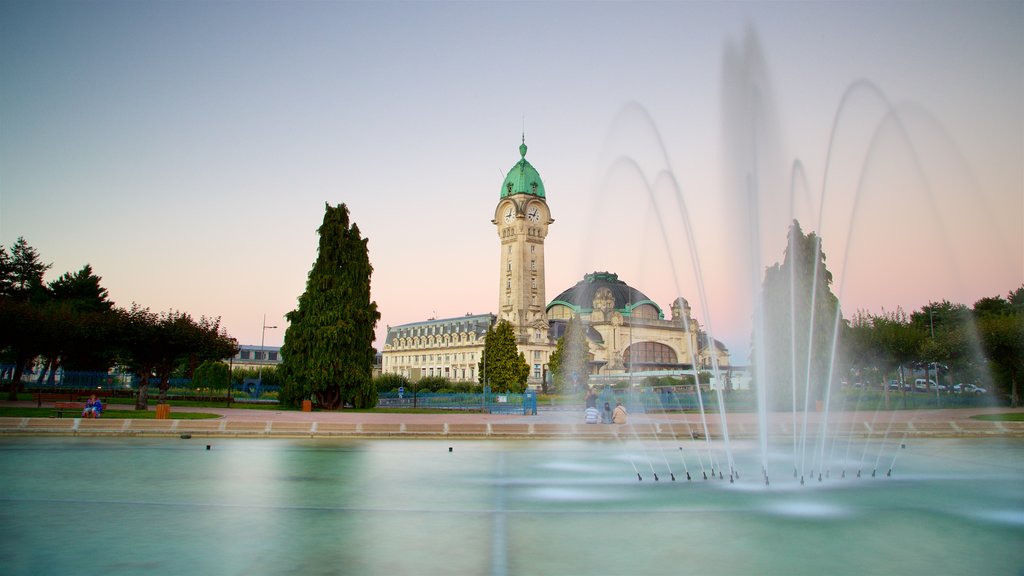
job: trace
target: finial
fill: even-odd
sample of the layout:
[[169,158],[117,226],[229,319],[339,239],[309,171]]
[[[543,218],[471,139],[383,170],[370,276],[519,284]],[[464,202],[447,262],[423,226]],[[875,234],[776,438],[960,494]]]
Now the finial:
[[525,144],[525,131],[522,136],[522,142],[519,148],[521,155],[524,159],[527,151],[527,147]]

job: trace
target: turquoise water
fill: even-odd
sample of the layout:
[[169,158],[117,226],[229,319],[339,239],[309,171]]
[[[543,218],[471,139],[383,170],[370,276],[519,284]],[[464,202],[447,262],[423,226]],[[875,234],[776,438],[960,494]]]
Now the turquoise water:
[[[897,454],[893,477],[853,478],[854,461],[844,480],[832,469],[830,478],[802,486],[791,478],[777,478],[766,488],[757,473],[759,459],[743,443],[735,443],[739,480],[701,480],[700,464],[711,464],[703,444],[533,441],[369,441],[236,439],[40,438],[0,438],[0,570],[5,574],[231,574],[472,574],[513,575],[624,574],[1024,574],[1024,442],[991,440],[916,440],[884,454],[885,469]],[[685,481],[684,461],[694,480]]]

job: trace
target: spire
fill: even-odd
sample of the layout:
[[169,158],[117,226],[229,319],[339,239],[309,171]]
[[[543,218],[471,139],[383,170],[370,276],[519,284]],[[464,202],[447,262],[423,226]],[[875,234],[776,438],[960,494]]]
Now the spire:
[[522,142],[519,148],[521,156],[524,160],[527,151],[527,147],[525,144],[525,132],[523,132],[522,138]]

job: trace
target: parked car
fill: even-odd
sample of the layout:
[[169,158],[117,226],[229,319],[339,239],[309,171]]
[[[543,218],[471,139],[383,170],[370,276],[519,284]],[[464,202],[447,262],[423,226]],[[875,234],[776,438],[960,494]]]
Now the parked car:
[[979,395],[987,394],[987,389],[970,383],[960,383],[953,386],[953,393],[965,393]]
[[922,392],[926,392],[930,389],[934,389],[936,384],[934,380],[916,379],[914,385],[915,391]]

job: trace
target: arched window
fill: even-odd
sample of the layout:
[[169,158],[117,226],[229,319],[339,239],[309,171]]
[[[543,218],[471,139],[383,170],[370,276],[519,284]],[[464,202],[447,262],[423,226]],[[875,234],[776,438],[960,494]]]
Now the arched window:
[[655,342],[642,342],[634,344],[627,348],[623,355],[623,361],[629,370],[641,370],[652,365],[673,365],[677,363],[677,357],[675,351],[670,347],[664,344]]

